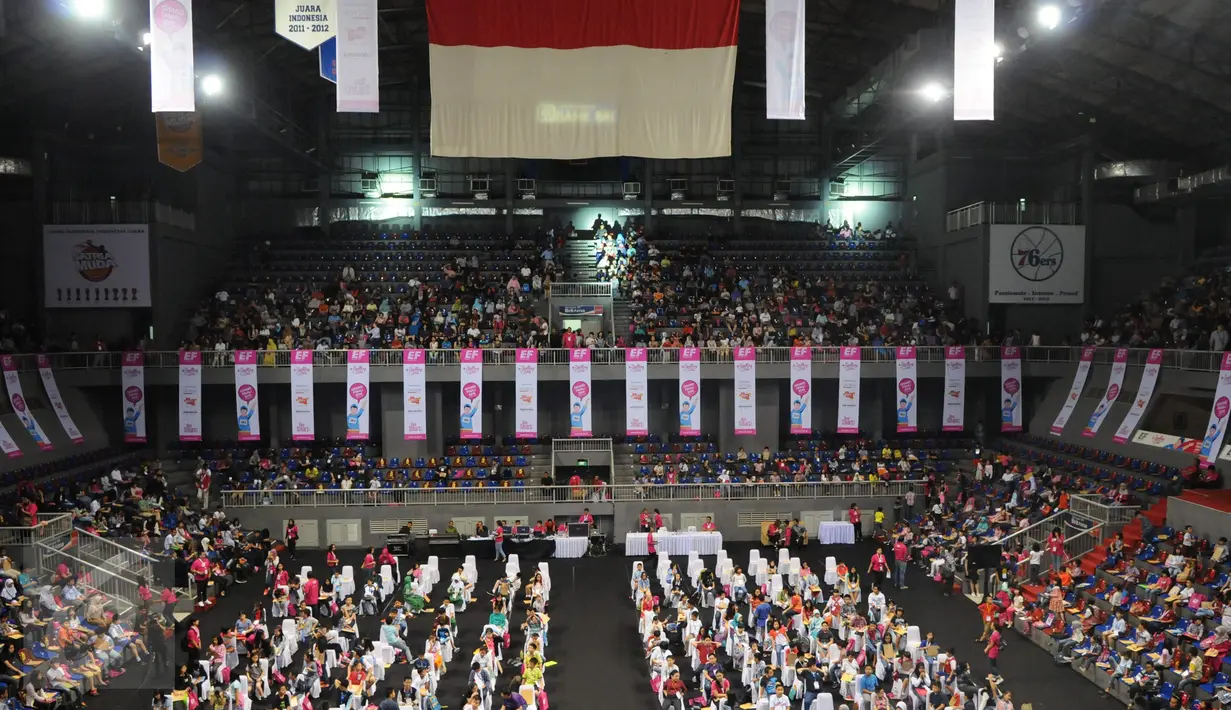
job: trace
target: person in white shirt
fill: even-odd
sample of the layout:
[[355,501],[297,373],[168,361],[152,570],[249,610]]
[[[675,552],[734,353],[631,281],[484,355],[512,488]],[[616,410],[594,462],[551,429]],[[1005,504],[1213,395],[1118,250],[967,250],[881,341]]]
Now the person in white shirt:
[[769,697],[769,706],[770,710],[790,710],[791,706],[791,700],[785,693],[785,684],[779,683],[776,687],[774,695]]
[[885,595],[880,590],[878,586],[873,585],[872,590],[867,599],[868,607],[869,622],[873,624],[878,624],[882,618],[887,608],[887,603]]

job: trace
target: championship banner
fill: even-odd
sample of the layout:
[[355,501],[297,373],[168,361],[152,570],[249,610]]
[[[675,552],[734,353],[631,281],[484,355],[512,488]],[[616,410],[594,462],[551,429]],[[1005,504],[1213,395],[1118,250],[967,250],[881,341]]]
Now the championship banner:
[[942,430],[948,432],[959,432],[964,430],[965,387],[966,379],[966,358],[963,346],[947,346],[945,350],[945,370],[943,416]]
[[403,353],[403,393],[404,415],[404,440],[427,440],[426,388],[426,351],[422,349],[405,349]]
[[1082,349],[1078,366],[1067,397],[1050,429],[1050,433],[1057,436],[1061,435],[1067,423],[1079,400],[1086,383],[1092,364],[1096,347],[1088,346]]
[[126,308],[151,307],[152,301],[149,224],[97,224],[93,225],[47,225],[43,226],[44,291],[47,308]]
[[237,350],[234,355],[235,400],[238,441],[259,441],[261,437],[261,430],[258,399],[257,350]]
[[994,121],[994,92],[995,68],[997,60],[995,36],[995,0],[957,0],[954,9],[954,60],[953,117],[955,121],[983,120]]
[[591,365],[590,350],[586,348],[574,348],[569,351],[570,363],[570,380],[569,384],[570,402],[570,437],[589,437],[593,435],[592,414],[590,409],[591,383]]
[[812,385],[812,347],[793,347],[791,351],[790,368],[790,406],[789,404],[790,434],[809,434],[812,430],[812,414],[810,406],[810,400]]
[[735,347],[734,352],[734,375],[733,379],[734,401],[735,435],[756,435],[756,350],[752,347]]
[[147,441],[147,428],[144,413],[144,353],[137,351],[127,351],[122,354],[121,382],[124,412],[124,439],[126,443],[143,443]]
[[837,421],[837,433],[842,434],[858,434],[859,428],[861,357],[861,347],[842,347],[840,351],[840,364]]
[[8,458],[20,458],[23,454],[18,446],[4,426],[0,423],[0,449]]
[[187,112],[167,112],[155,114],[156,122],[156,137],[159,162],[180,172],[186,172],[200,163],[203,157],[203,138],[199,114]]
[[179,440],[184,441],[202,441],[202,408],[201,404],[202,390],[202,353],[198,350],[184,350],[179,353],[179,374],[178,378],[179,392]]
[[151,80],[151,112],[195,112],[195,79],[193,37],[192,0],[150,0],[150,38],[149,49]]
[[1083,432],[1083,437],[1089,438],[1095,436],[1118,397],[1123,387],[1123,383],[1127,368],[1128,348],[1119,348],[1115,351],[1107,389],[1104,397],[1091,415]]
[[313,369],[313,350],[292,350],[291,357],[292,435],[292,439],[298,441],[311,441],[315,439],[314,427],[315,423]]
[[337,112],[379,113],[379,74],[378,45],[379,41],[377,0],[337,0],[337,39],[336,56],[337,78]]
[[314,49],[336,34],[335,24],[337,5],[336,0],[274,0],[275,30],[277,34],[306,50]]
[[915,407],[918,381],[916,348],[912,346],[897,347],[896,358],[897,402],[896,409],[897,431],[901,433],[909,433],[918,431],[917,411]]
[[368,411],[370,380],[370,350],[347,350],[347,384],[346,439],[363,441],[370,439],[370,416]]
[[1016,432],[1022,430],[1022,410],[1021,406],[1022,372],[1021,349],[1017,346],[1002,347],[1001,373],[1002,388],[1001,432]]
[[1206,433],[1203,438],[1200,453],[1201,459],[1208,465],[1213,466],[1221,448],[1222,441],[1226,432],[1228,414],[1231,413],[1231,352],[1223,353],[1217,387]]
[[1147,408],[1157,383],[1161,370],[1163,358],[1163,349],[1151,349],[1148,354],[1137,395],[1114,436],[1114,442],[1119,443],[1125,443],[1131,438]]
[[53,446],[29,408],[24,396],[14,357],[6,355],[0,358],[0,364],[3,370],[3,376],[7,390],[10,404],[24,427],[41,450],[51,450]]
[[766,117],[770,119],[805,120],[805,50],[806,44],[804,0],[767,0],[765,7],[766,31]]
[[521,348],[516,350],[516,364],[515,381],[516,403],[515,407],[516,425],[516,438],[537,438],[538,410],[538,349]]
[[46,355],[38,354],[36,360],[39,374],[42,381],[47,398],[71,442],[77,444],[84,442],[84,437],[76,425],[66,407],[51,368],[50,358]]
[[461,371],[460,380],[460,439],[481,439],[483,435],[482,426],[483,362],[483,352],[478,349],[465,349],[460,352]]
[[626,436],[648,436],[648,353],[646,348],[633,347],[625,349],[626,393]]
[[679,367],[678,372],[680,408],[679,413],[680,436],[697,436],[701,435],[699,409],[701,401],[700,392],[701,375],[700,370],[700,348],[687,347],[679,349]]

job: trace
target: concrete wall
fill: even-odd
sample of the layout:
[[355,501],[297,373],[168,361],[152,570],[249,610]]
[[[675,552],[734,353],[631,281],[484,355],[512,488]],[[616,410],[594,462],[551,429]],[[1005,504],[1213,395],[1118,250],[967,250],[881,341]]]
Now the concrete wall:
[[1186,526],[1191,525],[1197,535],[1216,540],[1220,537],[1228,536],[1228,532],[1231,528],[1231,514],[1179,497],[1171,497],[1167,503],[1167,524],[1180,531]]
[[91,399],[77,388],[60,386],[61,394],[67,408],[84,439],[83,443],[75,444],[70,441],[54,411],[47,402],[40,377],[33,373],[26,373],[21,376],[23,392],[35,418],[54,447],[48,451],[40,449],[26,431],[16,414],[6,404],[0,417],[2,424],[22,452],[22,456],[17,458],[0,457],[0,473],[53,462],[76,455],[107,448],[114,440],[106,430]]

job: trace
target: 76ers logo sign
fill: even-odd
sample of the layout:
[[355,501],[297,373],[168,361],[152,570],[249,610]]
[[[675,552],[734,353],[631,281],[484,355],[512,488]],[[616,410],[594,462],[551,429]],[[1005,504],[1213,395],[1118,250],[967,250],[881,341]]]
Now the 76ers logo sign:
[[1064,249],[1062,241],[1052,230],[1041,226],[1032,226],[1025,229],[1016,236],[1011,245],[1010,258],[1014,269],[1024,279],[1035,282],[1046,281],[1058,273],[1064,261]]

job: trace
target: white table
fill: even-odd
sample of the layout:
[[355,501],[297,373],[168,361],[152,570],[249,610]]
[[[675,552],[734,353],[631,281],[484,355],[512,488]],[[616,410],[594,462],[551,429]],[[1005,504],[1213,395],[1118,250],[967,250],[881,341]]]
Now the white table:
[[[693,550],[702,555],[715,555],[722,549],[723,539],[721,532],[676,532],[670,533],[655,534],[656,549],[661,552],[666,552],[670,555],[686,555]],[[647,533],[629,532],[625,539],[626,556],[644,556],[650,554],[648,550]]]
[[820,544],[853,544],[855,540],[854,535],[854,527],[852,523],[843,521],[818,522],[819,528],[815,537]]
[[587,549],[589,540],[585,537],[558,537],[554,537],[555,547],[554,558],[579,558],[583,557]]

